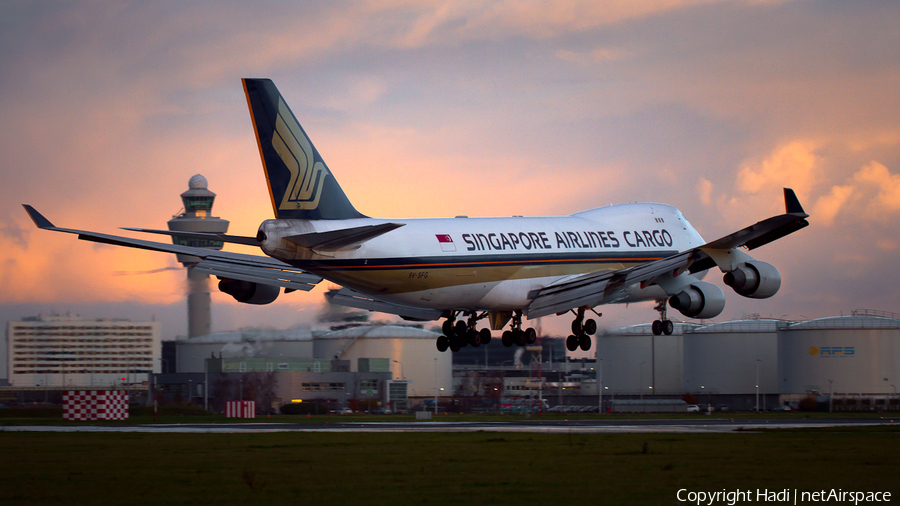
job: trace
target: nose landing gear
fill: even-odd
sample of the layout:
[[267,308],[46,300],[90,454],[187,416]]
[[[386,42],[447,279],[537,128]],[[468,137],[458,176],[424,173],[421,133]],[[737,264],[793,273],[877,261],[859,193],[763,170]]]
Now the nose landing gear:
[[666,299],[661,299],[657,301],[657,305],[654,309],[660,313],[660,319],[653,321],[651,328],[652,328],[653,335],[659,336],[660,335],[671,335],[674,330],[674,325],[672,321],[667,319],[667,303]]

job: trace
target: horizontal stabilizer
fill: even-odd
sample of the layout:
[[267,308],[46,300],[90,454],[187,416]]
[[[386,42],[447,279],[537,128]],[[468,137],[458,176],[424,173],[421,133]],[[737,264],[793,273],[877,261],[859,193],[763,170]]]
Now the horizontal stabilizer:
[[254,237],[236,236],[220,233],[208,233],[179,231],[161,230],[125,227],[121,227],[121,229],[131,231],[164,235],[194,239],[218,241],[229,243],[253,246],[260,246],[259,241]]
[[366,310],[398,315],[407,320],[426,321],[431,321],[436,320],[442,317],[443,312],[435,309],[418,308],[400,305],[377,299],[368,295],[364,295],[346,288],[343,288],[335,293],[326,295],[328,301],[332,304]]
[[403,224],[393,223],[384,223],[384,224],[355,227],[324,232],[310,233],[284,237],[285,239],[305,248],[321,251],[333,251],[357,245],[403,226]]

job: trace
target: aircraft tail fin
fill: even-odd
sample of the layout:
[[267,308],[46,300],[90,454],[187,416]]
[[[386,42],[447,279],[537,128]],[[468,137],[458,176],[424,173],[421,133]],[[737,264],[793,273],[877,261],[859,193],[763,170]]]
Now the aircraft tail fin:
[[279,219],[336,220],[366,217],[354,208],[272,81],[268,79],[242,79],[245,92],[275,215]]

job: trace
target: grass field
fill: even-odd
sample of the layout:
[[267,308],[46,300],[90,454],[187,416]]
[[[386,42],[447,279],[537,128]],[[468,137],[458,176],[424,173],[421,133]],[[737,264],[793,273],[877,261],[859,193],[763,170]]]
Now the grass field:
[[677,504],[676,491],[769,489],[891,491],[895,500],[900,497],[900,431],[890,427],[715,434],[570,434],[467,433],[374,433],[144,434],[122,433],[0,433],[0,505],[25,504],[466,504]]

